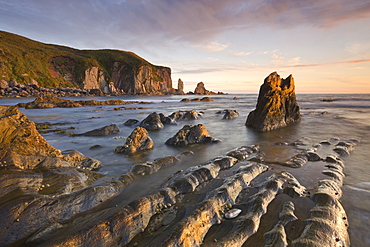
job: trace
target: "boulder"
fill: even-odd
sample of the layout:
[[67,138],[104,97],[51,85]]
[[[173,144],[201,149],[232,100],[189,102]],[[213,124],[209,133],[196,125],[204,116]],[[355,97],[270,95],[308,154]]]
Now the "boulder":
[[9,86],[8,82],[2,79],[0,81],[0,89],[5,89],[9,87]]
[[138,120],[134,119],[129,119],[123,124],[126,126],[131,126],[139,122]]
[[187,111],[180,111],[174,112],[168,117],[174,121],[185,120],[195,120],[202,116],[203,115],[194,110],[191,110]]
[[206,128],[203,124],[199,124],[197,125],[186,125],[180,130],[172,137],[167,140],[166,143],[167,145],[178,146],[185,146],[193,144],[201,144],[206,143],[219,142],[220,141],[210,136],[209,133]]
[[224,113],[223,119],[233,119],[238,117],[239,116],[239,112],[236,110],[225,109],[222,113]]
[[268,131],[286,126],[293,123],[300,121],[301,119],[299,107],[296,98],[294,80],[291,75],[285,79],[281,79],[279,75],[275,72],[273,72],[266,78],[260,88],[256,109],[249,113],[246,123],[246,126],[254,129],[258,131]]
[[147,130],[159,130],[164,128],[164,126],[161,120],[161,118],[159,114],[155,112],[154,112],[149,115],[140,123],[140,127],[142,127],[146,129]]
[[151,149],[154,147],[154,143],[151,138],[150,138],[146,129],[141,127],[136,127],[127,139],[125,145],[116,147],[114,151],[115,152],[117,153],[132,154],[138,151],[147,150]]
[[110,124],[112,125],[109,125],[96,129],[80,134],[76,134],[79,136],[106,136],[114,134],[120,132],[120,131],[119,127],[115,124]]

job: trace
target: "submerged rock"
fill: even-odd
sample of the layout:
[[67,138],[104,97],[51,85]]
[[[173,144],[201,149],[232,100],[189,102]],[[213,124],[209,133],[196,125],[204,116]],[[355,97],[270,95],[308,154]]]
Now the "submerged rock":
[[204,125],[200,124],[197,125],[184,125],[184,127],[180,130],[172,137],[166,141],[167,146],[168,145],[177,146],[185,146],[193,144],[202,144],[207,143],[218,142],[220,141],[210,136],[209,133]]
[[115,124],[110,124],[112,125],[109,125],[96,129],[80,134],[75,134],[75,136],[105,136],[114,134],[120,132],[120,131],[119,127]]
[[299,107],[296,99],[294,81],[293,77],[291,75],[285,79],[281,79],[279,75],[275,72],[273,72],[265,79],[263,84],[261,85],[257,102],[256,109],[249,113],[246,123],[246,127],[251,127],[256,130],[261,131],[268,131],[286,126],[292,123],[298,122],[301,119]]
[[131,126],[137,124],[139,121],[135,119],[129,119],[123,124],[126,126]]
[[141,127],[136,127],[127,139],[125,145],[116,147],[114,151],[115,152],[117,153],[132,154],[138,151],[148,150],[153,148],[154,147],[154,143],[151,138],[150,138],[146,129]]
[[233,119],[238,117],[239,116],[239,112],[236,110],[226,109],[223,111],[221,112],[224,113],[223,119]]

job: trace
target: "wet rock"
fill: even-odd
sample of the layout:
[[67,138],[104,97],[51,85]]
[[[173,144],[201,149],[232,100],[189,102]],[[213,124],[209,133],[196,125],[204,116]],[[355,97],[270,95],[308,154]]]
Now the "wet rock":
[[154,112],[149,115],[140,123],[140,127],[146,128],[145,129],[150,131],[163,129],[164,127],[163,122],[162,124],[161,118],[159,114],[155,112]]
[[139,121],[135,119],[129,119],[123,124],[126,126],[131,126],[137,124]]
[[294,204],[290,201],[288,201],[283,204],[283,208],[279,215],[279,220],[272,230],[264,234],[265,238],[265,247],[275,247],[282,246],[280,247],[288,246],[288,243],[285,230],[285,225],[292,221],[299,219],[294,215]]
[[94,145],[89,148],[90,149],[96,149],[104,147],[101,145],[96,144],[98,145]]
[[148,162],[141,164],[137,164],[132,167],[131,172],[135,174],[136,175],[146,175],[151,174],[158,171],[160,169],[167,166],[172,165],[177,162],[179,162],[179,159],[173,156],[166,156],[168,157],[160,158],[153,161],[155,162]]
[[125,145],[116,147],[114,151],[115,152],[117,153],[132,154],[138,151],[148,150],[153,148],[154,147],[154,143],[151,138],[150,138],[146,129],[141,127],[136,127],[127,139]]
[[253,146],[243,146],[230,151],[225,155],[233,157],[240,161],[244,160],[248,158],[250,154],[255,153],[257,153],[259,150],[259,146],[257,145]]
[[300,121],[301,118],[298,104],[297,103],[295,93],[294,79],[291,75],[285,79],[281,79],[279,75],[275,72],[273,72],[266,78],[261,86],[255,110],[249,113],[246,123],[246,127],[251,127],[256,130],[261,131],[268,131],[286,126],[293,123]]
[[114,134],[120,132],[120,131],[119,127],[115,124],[110,124],[112,125],[109,125],[96,129],[80,134],[75,134],[75,136],[106,136]]
[[187,98],[185,98],[180,101],[181,102],[191,102],[191,100]]
[[171,119],[171,123],[173,121],[181,121],[185,120],[186,121],[191,120],[195,120],[200,118],[201,116],[202,118],[202,114],[194,110],[189,110],[191,111],[180,111],[174,112],[168,117]]
[[224,113],[223,119],[233,119],[238,117],[239,116],[239,112],[235,110],[234,110],[227,109],[223,111]]
[[215,142],[219,142],[220,141],[210,136],[205,126],[201,124],[197,124],[199,125],[184,125],[184,127],[180,130],[172,137],[166,141],[167,146],[168,145],[177,146],[185,146],[193,144],[202,144]]
[[63,156],[64,155],[63,159],[69,163],[71,165],[75,167],[80,168],[91,170],[96,170],[102,167],[102,166],[100,161],[93,158],[91,158],[87,157],[78,151],[74,150],[67,150],[62,152]]

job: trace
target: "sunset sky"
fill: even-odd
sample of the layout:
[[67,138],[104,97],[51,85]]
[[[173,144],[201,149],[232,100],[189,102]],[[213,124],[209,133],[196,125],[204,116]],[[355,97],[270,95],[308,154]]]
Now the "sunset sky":
[[172,71],[173,86],[177,88],[177,81],[179,77],[185,82],[185,91],[193,90],[198,82],[203,81],[208,90],[235,93],[257,93],[264,78],[273,71],[277,71],[284,78],[293,73],[295,80],[297,93],[370,93],[370,0],[364,0],[216,0],[11,0],[0,0],[0,30],[18,34],[42,42],[64,45],[80,49],[101,49],[106,48],[132,51],[154,64],[171,67]]

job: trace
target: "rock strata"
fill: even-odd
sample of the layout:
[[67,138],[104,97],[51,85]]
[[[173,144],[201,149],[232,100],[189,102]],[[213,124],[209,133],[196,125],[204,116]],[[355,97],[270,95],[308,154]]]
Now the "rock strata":
[[193,144],[203,144],[208,143],[219,142],[220,141],[216,139],[212,137],[211,137],[205,126],[201,124],[197,124],[199,125],[184,125],[184,127],[180,130],[172,137],[166,141],[167,146],[168,145],[177,146],[185,146]]
[[249,113],[246,123],[246,126],[259,131],[268,131],[286,126],[293,123],[300,121],[301,118],[298,104],[296,98],[294,80],[291,75],[285,79],[281,79],[279,75],[275,72],[274,72],[264,79],[264,83],[261,85],[257,102],[256,109]]
[[114,152],[118,153],[131,154],[135,153],[139,151],[148,150],[153,148],[154,147],[154,143],[151,138],[150,138],[146,129],[141,127],[136,127],[127,139],[125,145],[116,147],[114,151]]

